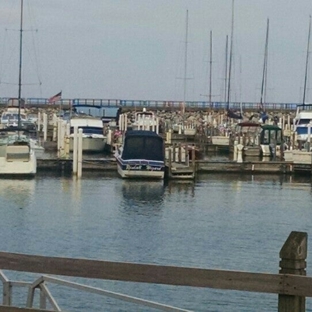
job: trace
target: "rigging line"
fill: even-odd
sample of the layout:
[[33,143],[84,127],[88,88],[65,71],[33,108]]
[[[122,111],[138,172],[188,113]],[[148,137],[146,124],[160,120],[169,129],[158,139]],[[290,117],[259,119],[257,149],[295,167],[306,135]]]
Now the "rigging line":
[[306,63],[305,73],[304,84],[303,100],[303,104],[305,104],[306,91],[307,83],[308,69],[309,53],[310,38],[311,32],[311,14],[309,17],[309,24],[308,41],[307,46]]
[[266,39],[265,44],[264,58],[263,69],[262,83],[261,88],[261,93],[260,104],[263,108],[263,105],[265,101],[266,92],[267,78],[267,68],[268,50],[268,46],[269,28],[269,19],[267,19]]
[[36,24],[35,14],[34,13],[32,9],[33,8],[30,4],[30,2],[29,1],[27,7],[29,14],[29,20],[31,25],[32,33],[32,44],[34,52],[33,54],[28,53],[30,54],[28,55],[34,55],[35,60],[34,63],[34,67],[36,70],[36,72],[40,87],[42,84],[42,82],[40,72],[41,74],[40,61],[39,63],[40,58],[37,56],[40,56],[39,46],[37,47],[36,45],[35,36],[38,32],[38,28]]

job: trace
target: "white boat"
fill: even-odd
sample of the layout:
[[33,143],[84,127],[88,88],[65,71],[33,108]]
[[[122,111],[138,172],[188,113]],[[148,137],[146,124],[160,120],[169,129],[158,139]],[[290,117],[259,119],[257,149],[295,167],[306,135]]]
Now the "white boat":
[[[18,113],[18,108],[14,107],[7,107],[3,112],[1,115],[1,117],[0,121],[3,128],[5,127],[12,126],[17,126],[18,124],[18,117],[19,111]],[[27,119],[25,111],[22,108],[20,111],[20,119],[21,123],[23,123],[27,121]]]
[[89,116],[77,116],[70,119],[70,148],[71,152],[73,149],[74,131],[74,127],[77,127],[78,129],[82,129],[83,133],[82,148],[83,152],[103,152],[108,138],[104,134],[103,123],[101,119]]
[[312,104],[305,104],[306,98],[306,93],[308,77],[309,59],[309,53],[310,55],[309,47],[310,43],[311,25],[311,18],[310,16],[309,25],[309,31],[307,49],[306,59],[305,74],[304,80],[303,99],[303,104],[297,105],[295,118],[294,119],[294,130],[297,135],[297,140],[299,143],[301,145],[309,139],[311,138],[312,116]]
[[311,131],[312,125],[312,104],[299,104],[301,105],[297,105],[296,114],[294,120],[294,131],[296,132],[298,141],[307,141],[308,138],[312,136],[312,129]]
[[37,166],[36,156],[34,151],[31,145],[29,137],[23,133],[24,130],[19,131],[15,131],[4,129],[0,131],[0,175],[15,175],[32,176],[36,174]]
[[117,170],[119,175],[123,178],[139,178],[162,179],[164,178],[165,168],[165,151],[163,138],[153,131],[141,130],[132,130],[126,132],[122,146],[116,149],[115,156],[117,163]]

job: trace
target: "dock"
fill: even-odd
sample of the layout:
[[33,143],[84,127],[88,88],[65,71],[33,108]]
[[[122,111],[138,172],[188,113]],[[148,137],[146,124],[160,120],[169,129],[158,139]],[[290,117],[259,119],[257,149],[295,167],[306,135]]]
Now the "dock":
[[[182,164],[172,163],[171,178],[194,178],[193,174],[202,173],[224,173],[265,174],[292,174],[296,173],[305,174],[312,174],[311,165],[296,165],[291,162],[283,161],[248,161],[240,163],[234,161],[194,160],[195,167],[194,171],[191,166],[185,166]],[[82,172],[99,172],[103,174],[108,173],[117,172],[116,160],[112,158],[85,158],[82,162]],[[43,172],[47,171],[71,173],[72,169],[73,159],[46,158],[48,159],[37,159],[37,166],[38,172]]]

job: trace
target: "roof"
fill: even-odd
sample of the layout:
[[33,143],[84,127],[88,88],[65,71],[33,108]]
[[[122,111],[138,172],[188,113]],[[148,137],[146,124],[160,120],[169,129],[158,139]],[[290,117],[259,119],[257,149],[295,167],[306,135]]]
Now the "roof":
[[272,125],[264,124],[265,125],[261,125],[261,128],[265,130],[267,129],[268,130],[281,130],[281,128],[276,125]]

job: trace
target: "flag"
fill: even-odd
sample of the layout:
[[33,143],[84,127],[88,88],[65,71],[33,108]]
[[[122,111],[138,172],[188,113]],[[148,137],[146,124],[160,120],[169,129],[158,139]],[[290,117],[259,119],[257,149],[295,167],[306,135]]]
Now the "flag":
[[61,100],[62,92],[62,91],[58,93],[50,98],[49,98],[48,102],[51,103],[57,102],[57,101]]

